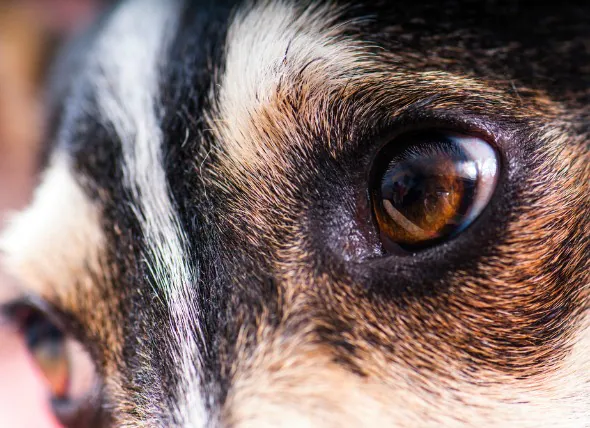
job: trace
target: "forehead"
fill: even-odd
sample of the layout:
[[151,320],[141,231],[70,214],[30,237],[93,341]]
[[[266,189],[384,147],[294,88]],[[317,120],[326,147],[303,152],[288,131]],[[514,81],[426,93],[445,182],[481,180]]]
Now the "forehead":
[[[439,3],[375,2],[370,6],[323,3],[272,2],[232,3],[132,0],[117,6],[65,60],[54,85],[53,153],[35,203],[6,239],[11,257],[28,272],[34,272],[35,293],[43,294],[74,315],[114,375],[113,390],[152,388],[143,411],[154,416],[178,408],[177,419],[203,422],[210,404],[227,396],[237,357],[268,331],[297,331],[304,324],[296,308],[303,306],[325,330],[324,346],[338,348],[335,336],[348,334],[359,355],[339,349],[336,356],[357,371],[379,371],[377,361],[369,368],[358,362],[370,336],[419,341],[420,334],[406,335],[402,324],[454,323],[454,319],[437,314],[431,318],[412,301],[393,303],[379,296],[368,298],[341,278],[348,274],[330,266],[313,271],[305,261],[324,255],[309,235],[332,226],[314,218],[327,215],[346,225],[351,212],[318,208],[309,186],[321,196],[341,187],[355,194],[356,175],[347,171],[375,151],[371,143],[396,126],[421,121],[425,116],[447,124],[468,122],[508,141],[515,177],[528,170],[527,157],[537,157],[547,172],[570,170],[542,189],[543,197],[566,185],[570,191],[554,204],[564,208],[551,218],[582,219],[583,168],[571,159],[587,156],[582,145],[588,93],[588,34],[584,11],[574,5],[558,14],[512,2],[447,2],[442,13]],[[478,288],[490,275],[503,285],[519,280],[494,271],[494,264],[502,266],[502,247],[517,238],[493,235],[486,237],[490,250],[476,252],[442,281]],[[550,301],[524,300],[573,323],[580,291],[570,282],[562,287],[549,283],[557,297]],[[476,355],[464,336],[463,360],[476,359],[485,369],[510,372],[512,360]],[[430,308],[444,310],[447,304],[473,315],[474,302],[431,297]],[[359,333],[348,327],[364,319],[372,327],[380,325],[376,314],[403,327]],[[551,219],[534,220],[509,227],[500,221],[501,229],[541,231]],[[547,274],[533,257],[522,254],[523,276]],[[439,373],[445,371],[429,360],[430,349],[424,344],[424,365]],[[562,344],[543,337],[557,334],[553,324],[538,339],[548,346]],[[370,250],[345,250],[347,259],[369,257]],[[97,316],[88,316],[89,301],[103,301]],[[503,309],[512,310],[507,295],[494,294]],[[331,296],[315,295],[309,284],[321,284]],[[337,236],[324,253],[344,248]],[[397,271],[400,278],[415,274],[419,266]],[[528,249],[537,256],[546,249],[536,241]],[[334,318],[321,312],[327,306],[337,309]],[[569,256],[582,260],[583,244]],[[369,240],[351,232],[343,240]],[[449,360],[461,353],[449,344]],[[416,356],[399,353],[395,358],[408,361]],[[581,207],[566,216],[565,205]],[[526,363],[518,375],[535,371]],[[282,350],[275,339],[273,345],[275,358]],[[62,264],[46,262],[48,253]],[[418,282],[436,282],[418,274]],[[401,312],[383,309],[388,303]],[[23,236],[27,245],[13,244]],[[59,215],[65,209],[77,216]]]
[[[422,102],[429,107],[445,108],[445,97],[470,99],[473,110],[484,110],[494,104],[508,116],[531,116],[552,106],[549,99],[570,110],[578,123],[584,123],[589,73],[583,72],[588,62],[587,29],[582,6],[573,6],[559,13],[542,7],[530,10],[518,2],[445,3],[445,15],[439,16],[439,7],[425,2],[411,6],[403,2],[376,2],[370,6],[315,2],[310,6],[296,1],[259,3],[221,2],[186,2],[178,0],[161,4],[127,2],[118,8],[97,27],[98,37],[93,34],[84,40],[60,72],[56,83],[55,104],[55,125],[72,133],[64,141],[68,151],[80,151],[81,169],[92,169],[89,175],[103,178],[105,166],[87,162],[86,151],[98,151],[106,158],[112,158],[122,149],[133,144],[121,144],[122,134],[134,134],[134,128],[157,134],[160,144],[154,144],[168,167],[178,159],[197,158],[213,147],[232,152],[227,156],[242,161],[256,152],[244,139],[261,124],[249,120],[277,120],[263,113],[289,101],[285,95],[293,88],[305,93],[309,116],[315,107],[339,109],[332,115],[365,114],[367,121],[376,109],[397,109]],[[109,144],[81,145],[75,131],[85,133],[88,126]],[[512,108],[524,99],[535,106],[526,105],[521,111]],[[350,110],[350,105],[365,97],[365,104]],[[166,171],[183,182],[187,179],[172,171]],[[303,103],[295,114],[306,114]],[[137,123],[149,117],[153,124]],[[508,99],[515,105],[500,104]]]

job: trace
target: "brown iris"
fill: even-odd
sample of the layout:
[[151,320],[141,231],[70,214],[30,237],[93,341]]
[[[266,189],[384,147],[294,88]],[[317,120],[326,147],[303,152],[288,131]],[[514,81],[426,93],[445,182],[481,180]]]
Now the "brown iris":
[[[372,191],[373,207],[376,219],[384,244],[394,243],[403,248],[413,249],[431,244],[463,230],[475,219],[487,204],[493,192],[497,173],[497,159],[494,150],[484,141],[477,138],[455,134],[437,134],[415,138],[409,143],[397,143],[385,167],[378,170],[377,177],[378,181]],[[399,152],[395,152],[396,147],[402,148]]]
[[56,343],[48,345],[38,349],[33,355],[46,379],[52,397],[59,399],[64,399],[67,395],[69,380],[69,365],[67,359],[64,357],[65,353],[64,345]]
[[64,334],[44,313],[26,304],[16,304],[9,311],[20,325],[25,340],[31,356],[36,366],[44,377],[46,386],[53,405],[68,406],[74,405],[88,395],[96,383],[96,373],[91,359],[78,342]]
[[51,397],[59,400],[64,399],[68,396],[68,392],[70,381],[70,363],[65,339],[61,331],[50,322],[41,314],[37,312],[31,311],[25,323],[25,337],[32,356],[42,374],[45,378]]

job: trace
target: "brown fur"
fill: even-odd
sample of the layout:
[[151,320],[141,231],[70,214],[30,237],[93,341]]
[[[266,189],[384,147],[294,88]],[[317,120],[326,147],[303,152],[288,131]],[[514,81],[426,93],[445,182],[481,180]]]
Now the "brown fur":
[[[534,426],[545,421],[572,426],[588,414],[589,314],[590,150],[584,89],[553,94],[550,87],[515,78],[498,70],[498,58],[522,54],[517,43],[498,48],[460,46],[470,40],[470,33],[439,34],[422,41],[429,51],[377,49],[376,42],[358,40],[367,23],[362,19],[343,21],[346,8],[312,6],[303,12],[267,1],[238,14],[228,36],[230,50],[208,97],[212,107],[206,110],[206,131],[196,133],[200,148],[173,166],[189,163],[191,196],[172,188],[183,215],[193,221],[191,207],[199,202],[211,210],[201,216],[215,244],[214,271],[227,280],[228,301],[204,300],[227,317],[210,329],[215,373],[222,380],[214,417],[223,426],[358,426]],[[88,199],[75,205],[95,208],[72,233],[84,238],[73,261],[67,254],[60,259],[73,273],[61,267],[55,294],[40,292],[70,317],[78,335],[89,345],[104,380],[106,408],[111,411],[114,423],[124,426],[149,426],[166,420],[169,403],[155,400],[148,391],[170,343],[151,332],[163,326],[161,295],[154,291],[137,232],[118,209],[120,195],[108,187],[83,178],[106,168],[96,153],[81,162],[88,169],[76,177]],[[495,197],[479,222],[438,252],[403,256],[383,255],[365,194],[372,158],[401,134],[426,127],[455,128],[481,137],[501,150],[503,171]],[[249,28],[271,29],[275,17],[289,17],[272,40],[282,55],[265,54],[264,45]],[[388,27],[378,36],[383,39],[401,37],[405,28]],[[418,285],[406,278],[420,278],[429,270],[439,274]],[[247,62],[242,44],[252,47],[255,62]],[[41,285],[28,285],[30,294],[50,285]],[[54,227],[46,218],[40,229]],[[555,52],[570,52],[565,44]]]

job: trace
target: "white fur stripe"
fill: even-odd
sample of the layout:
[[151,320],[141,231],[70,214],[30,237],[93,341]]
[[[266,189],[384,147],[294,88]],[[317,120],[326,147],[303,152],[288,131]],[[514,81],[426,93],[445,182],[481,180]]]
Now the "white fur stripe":
[[217,91],[217,116],[211,125],[221,140],[231,162],[236,165],[256,163],[263,158],[255,153],[264,150],[252,134],[257,125],[252,122],[258,110],[268,104],[281,84],[289,85],[295,76],[304,79],[311,92],[326,93],[338,85],[343,87],[352,76],[359,76],[364,65],[371,62],[362,42],[349,39],[343,35],[348,25],[338,25],[337,21],[344,10],[329,2],[324,4],[312,4],[303,10],[288,0],[260,1],[253,7],[242,10],[236,17],[229,29],[227,39],[226,69]]
[[200,393],[199,376],[200,355],[205,346],[200,329],[197,324],[198,339],[193,336],[193,325],[198,322],[195,291],[197,274],[186,261],[187,239],[183,232],[172,202],[163,163],[161,148],[163,137],[158,121],[159,97],[158,73],[178,23],[180,7],[179,1],[145,0],[132,0],[123,4],[114,14],[97,46],[98,94],[101,113],[112,124],[122,145],[125,181],[136,202],[135,213],[140,223],[148,250],[146,257],[157,288],[163,292],[171,312],[171,321],[175,341],[181,352],[174,364],[178,367],[183,381],[178,395],[183,402],[178,403],[177,416],[187,426],[196,427],[205,426],[207,420],[204,401]]
[[[98,272],[99,266],[99,258],[105,247],[105,240],[100,224],[100,211],[87,196],[74,177],[70,160],[64,152],[58,151],[53,155],[40,185],[36,190],[32,203],[26,210],[11,219],[8,229],[0,236],[0,254],[12,274],[25,284],[28,291],[44,297],[49,300],[57,298],[67,300],[67,294],[87,268]],[[64,213],[75,213],[75,215],[64,215]]]

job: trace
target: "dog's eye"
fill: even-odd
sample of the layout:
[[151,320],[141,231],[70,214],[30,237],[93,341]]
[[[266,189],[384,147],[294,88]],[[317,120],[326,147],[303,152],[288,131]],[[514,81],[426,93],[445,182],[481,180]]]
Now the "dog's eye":
[[402,140],[396,140],[386,146],[379,157],[382,166],[376,168],[371,189],[373,209],[383,244],[387,250],[393,245],[406,250],[414,250],[435,244],[462,231],[472,223],[487,205],[494,191],[498,174],[499,164],[496,152],[486,141],[475,137],[452,133],[432,133],[413,136]]
[[80,406],[86,406],[85,402],[96,385],[96,374],[90,357],[77,341],[69,337],[59,328],[42,312],[26,305],[16,305],[11,310],[13,317],[19,325],[33,361],[43,376],[56,414],[61,419],[68,419],[70,415],[77,412]]

